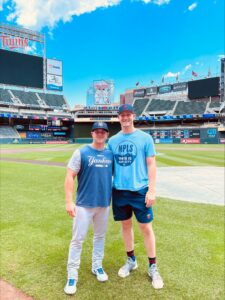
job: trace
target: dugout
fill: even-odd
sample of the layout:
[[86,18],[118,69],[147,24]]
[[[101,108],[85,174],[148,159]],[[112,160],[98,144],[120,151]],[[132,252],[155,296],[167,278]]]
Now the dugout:
[[[92,126],[94,122],[84,122],[80,123],[74,123],[74,134],[75,142],[81,142],[86,143],[90,142],[91,136],[90,131],[91,133]],[[121,130],[120,124],[115,122],[114,123],[110,122],[111,123],[107,123],[109,130],[109,136],[111,136],[115,134]]]

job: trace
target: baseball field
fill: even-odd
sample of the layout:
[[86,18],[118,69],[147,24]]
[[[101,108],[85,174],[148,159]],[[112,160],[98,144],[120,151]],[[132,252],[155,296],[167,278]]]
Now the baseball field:
[[[62,292],[66,281],[66,266],[69,243],[71,238],[71,231],[72,221],[65,212],[64,195],[64,180],[66,171],[65,167],[75,148],[82,145],[1,145],[0,176],[1,224],[0,262],[1,266],[0,271],[1,278],[18,288],[35,299],[47,300],[66,299],[138,299],[210,299],[224,299],[224,205],[219,205],[187,202],[176,199],[157,197],[157,202],[154,208],[155,218],[154,222],[157,244],[157,260],[165,285],[163,290],[154,290],[147,274],[147,259],[143,244],[143,240],[135,221],[135,252],[140,267],[127,278],[123,279],[117,276],[117,271],[126,260],[119,222],[114,222],[111,214],[106,237],[104,267],[109,276],[109,281],[105,283],[99,283],[91,273],[92,231],[91,227],[83,248],[76,296],[68,297]],[[224,168],[224,145],[157,145],[157,167],[202,167],[203,173],[206,166],[218,168]],[[217,180],[222,181],[224,177]]]

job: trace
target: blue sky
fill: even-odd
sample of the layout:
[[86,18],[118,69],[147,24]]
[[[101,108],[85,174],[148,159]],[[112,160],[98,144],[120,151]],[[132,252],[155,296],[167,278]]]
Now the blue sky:
[[87,88],[91,85],[93,80],[102,79],[113,79],[115,83],[115,102],[119,101],[119,94],[123,93],[125,89],[134,87],[137,80],[142,85],[147,86],[152,79],[159,85],[163,75],[166,82],[173,82],[178,72],[180,81],[190,79],[192,70],[202,76],[207,75],[209,67],[212,74],[219,73],[219,57],[224,56],[224,0],[218,0],[118,0],[59,0],[55,1],[45,0],[0,0],[0,13],[1,21],[40,31],[46,34],[47,57],[59,59],[63,61],[64,94],[71,105],[80,104],[85,104]]

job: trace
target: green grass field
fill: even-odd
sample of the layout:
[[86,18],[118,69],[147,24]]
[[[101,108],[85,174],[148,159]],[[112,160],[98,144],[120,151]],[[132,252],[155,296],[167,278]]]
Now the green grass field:
[[[157,157],[157,164],[159,167],[162,166],[224,166],[224,145],[175,145],[167,146],[169,145],[156,145]],[[37,151],[32,152],[8,153],[1,154],[2,157],[23,159],[32,160],[38,160],[54,162],[63,162],[67,163],[73,152],[75,148],[82,146],[80,145],[15,145],[2,145],[1,149],[16,149],[21,151],[24,149],[33,149]],[[63,148],[63,151],[48,151],[42,152],[36,150],[41,147],[43,149],[48,150],[49,148],[54,149],[58,149]]]
[[[147,260],[143,244],[143,239],[135,222],[135,249],[139,264],[139,268],[126,279],[119,278],[117,274],[119,267],[124,263],[125,257],[119,223],[114,222],[111,215],[107,232],[104,266],[109,276],[109,282],[101,284],[91,273],[92,229],[84,244],[79,275],[78,290],[74,297],[64,296],[63,289],[66,279],[66,266],[69,243],[71,238],[71,231],[72,221],[65,212],[63,184],[66,170],[62,167],[38,165],[1,161],[0,166],[1,226],[1,271],[1,277],[36,299],[46,300],[65,299],[192,299],[224,299],[224,207],[213,205],[197,204],[159,198],[154,208],[155,215],[154,228],[157,240],[157,256],[160,270],[165,282],[165,289],[158,291],[154,290],[147,275]],[[194,165],[200,165],[223,166],[224,160],[223,145],[194,147],[186,145],[175,145],[177,150],[169,149],[168,145],[157,145],[157,160],[159,166]],[[2,154],[1,157],[14,157],[26,159],[67,162],[73,151],[74,146],[69,145],[61,152],[38,152]],[[7,145],[7,149],[17,149],[28,148],[24,145]],[[34,145],[31,149],[37,149],[38,145]],[[50,147],[45,148],[62,147],[62,145]]]

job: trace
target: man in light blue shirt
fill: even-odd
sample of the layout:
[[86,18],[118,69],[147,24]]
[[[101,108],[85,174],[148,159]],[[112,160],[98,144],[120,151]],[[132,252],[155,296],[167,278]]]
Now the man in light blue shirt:
[[112,150],[114,157],[114,177],[112,197],[113,203],[113,213],[115,221],[121,221],[123,237],[128,258],[124,266],[120,268],[118,275],[123,278],[129,276],[131,271],[138,267],[136,258],[134,254],[134,235],[132,225],[132,214],[134,213],[144,237],[144,242],[148,257],[149,264],[148,273],[152,280],[152,284],[155,289],[161,289],[163,286],[163,281],[159,273],[156,263],[156,258],[155,235],[152,227],[153,213],[152,206],[155,202],[155,190],[156,170],[155,151],[153,141],[150,135],[140,130],[134,128],[133,122],[135,115],[132,105],[125,104],[120,106],[118,115],[122,130],[117,134],[110,138],[108,144],[109,149]]

